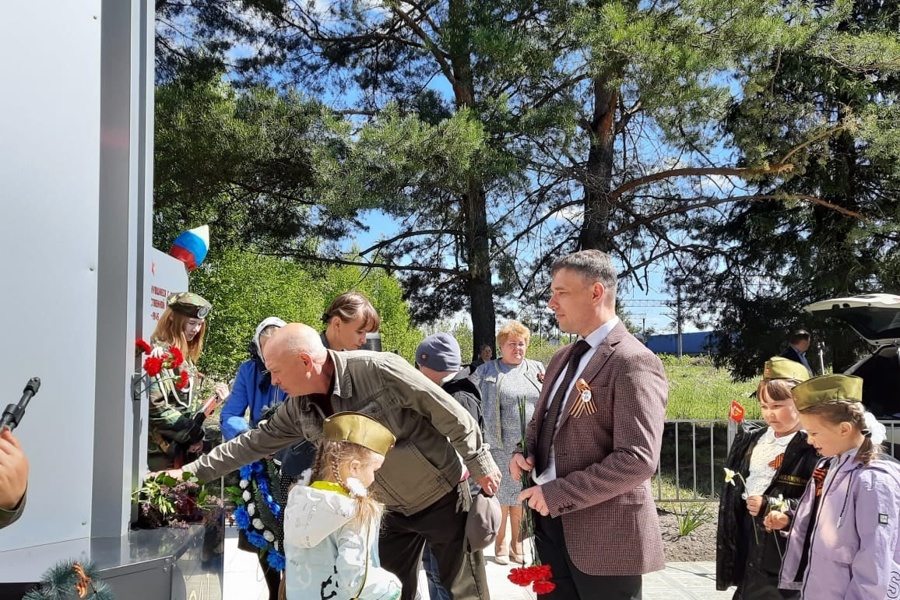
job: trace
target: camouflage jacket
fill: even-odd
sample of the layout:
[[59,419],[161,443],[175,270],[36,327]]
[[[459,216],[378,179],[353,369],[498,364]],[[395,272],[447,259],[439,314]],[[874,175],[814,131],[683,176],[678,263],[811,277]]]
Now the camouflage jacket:
[[191,417],[189,410],[193,388],[196,383],[196,369],[189,359],[185,359],[184,367],[192,374],[190,386],[184,390],[177,390],[173,385],[177,379],[171,371],[165,370],[160,376],[152,378],[148,416],[148,468],[152,471],[174,468],[176,457],[181,453],[186,453],[187,447],[197,439],[198,434],[202,439],[202,430],[198,431]]
[[0,508],[0,529],[4,528],[19,519],[24,510],[26,503],[26,496],[23,496],[17,507],[12,510],[7,510]]

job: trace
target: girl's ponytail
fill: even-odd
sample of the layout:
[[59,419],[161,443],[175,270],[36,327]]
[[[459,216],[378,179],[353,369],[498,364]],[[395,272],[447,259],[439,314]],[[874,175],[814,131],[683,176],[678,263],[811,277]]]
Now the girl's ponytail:
[[862,417],[862,432],[865,438],[857,453],[857,460],[867,465],[879,454],[884,450],[881,444],[884,441],[886,432],[885,426],[877,420],[871,412],[864,411]]

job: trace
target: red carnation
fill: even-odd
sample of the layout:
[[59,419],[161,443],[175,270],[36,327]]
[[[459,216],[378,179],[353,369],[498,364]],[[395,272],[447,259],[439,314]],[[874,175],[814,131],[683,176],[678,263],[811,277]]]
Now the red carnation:
[[534,581],[543,580],[547,580],[552,579],[552,572],[551,568],[549,564],[543,564],[539,565],[535,565],[531,567],[534,573]]
[[136,346],[145,354],[149,354],[152,350],[152,348],[147,342],[142,339],[138,339],[136,342]]
[[529,567],[512,568],[508,576],[509,580],[517,585],[523,586],[527,586],[538,579],[537,575],[539,574],[534,566]]
[[143,367],[146,373],[151,377],[155,377],[160,374],[162,369],[163,359],[159,357],[148,356],[143,363]]
[[178,381],[174,384],[177,389],[181,390],[188,386],[190,382],[190,376],[186,370],[182,370],[180,373],[180,377]]
[[508,578],[514,584],[525,587],[533,584],[532,590],[539,594],[545,594],[550,593],[555,587],[555,583],[549,580],[552,579],[552,573],[550,565],[543,564],[511,569]]
[[525,569],[523,568],[512,568],[507,576],[509,580],[516,585],[523,586],[528,586],[531,582],[529,577],[524,573]]
[[184,361],[184,357],[182,352],[175,346],[170,346],[168,351],[172,354],[171,368],[174,369],[179,367]]

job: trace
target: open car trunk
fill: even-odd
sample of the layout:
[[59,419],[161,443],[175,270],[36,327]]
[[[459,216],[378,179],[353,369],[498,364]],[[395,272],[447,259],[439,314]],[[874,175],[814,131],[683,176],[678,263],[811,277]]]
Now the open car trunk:
[[887,294],[866,294],[857,296],[825,300],[808,305],[803,309],[808,312],[835,318],[845,322],[873,347],[871,355],[862,359],[844,373],[863,378],[863,402],[872,413],[883,419],[900,419],[900,356],[897,351],[900,346],[900,296]]

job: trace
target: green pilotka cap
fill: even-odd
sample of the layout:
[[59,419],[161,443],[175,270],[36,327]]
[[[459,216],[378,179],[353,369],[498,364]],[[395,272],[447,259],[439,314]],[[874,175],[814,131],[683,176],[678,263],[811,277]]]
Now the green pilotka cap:
[[763,379],[769,380],[774,379],[790,379],[802,382],[809,379],[809,374],[806,368],[801,364],[792,360],[782,357],[773,357],[765,362],[763,373]]
[[198,294],[190,292],[180,292],[169,295],[167,299],[167,306],[174,311],[187,316],[195,318],[205,318],[209,313],[212,307],[210,303]]
[[349,411],[337,413],[325,419],[323,426],[323,435],[326,440],[341,442],[342,441],[350,442],[364,447],[383,456],[395,445],[396,439],[392,432],[373,418],[363,414]]
[[792,391],[796,407],[800,412],[817,404],[835,401],[862,402],[863,379],[857,376],[839,375],[825,375],[810,379],[794,387]]

